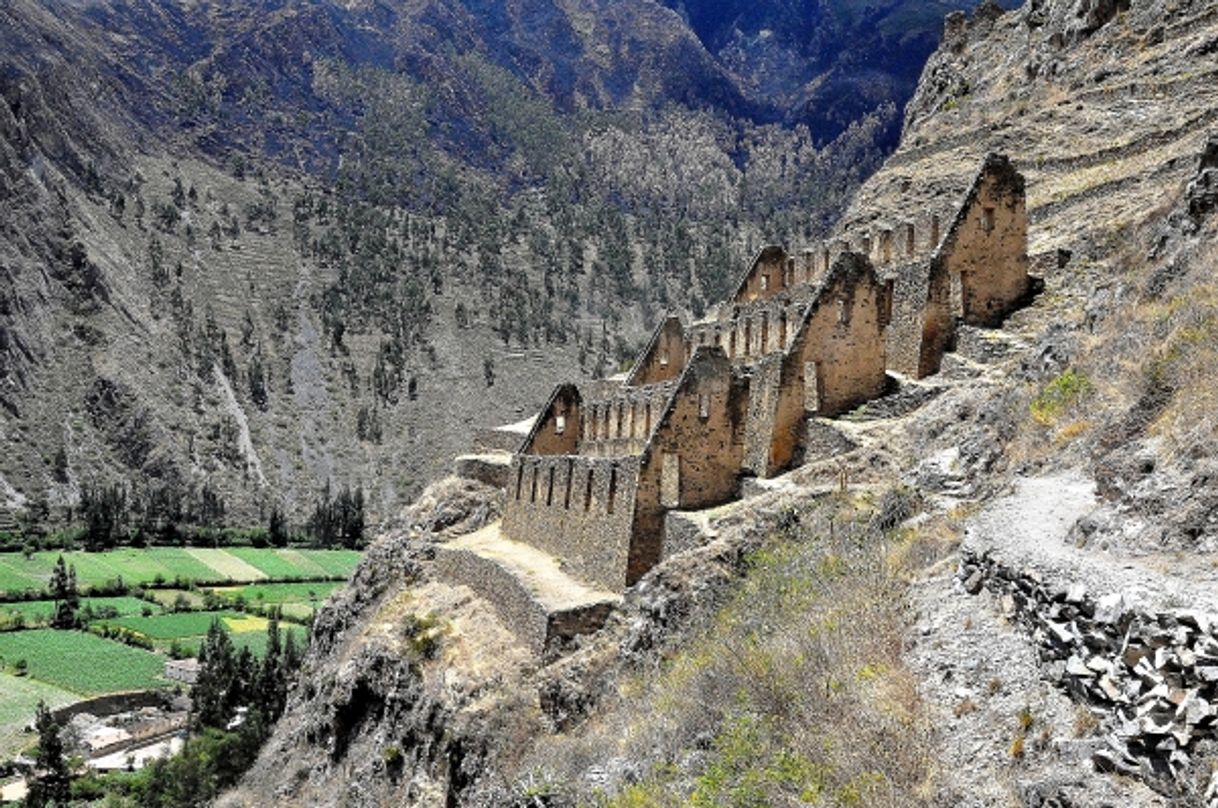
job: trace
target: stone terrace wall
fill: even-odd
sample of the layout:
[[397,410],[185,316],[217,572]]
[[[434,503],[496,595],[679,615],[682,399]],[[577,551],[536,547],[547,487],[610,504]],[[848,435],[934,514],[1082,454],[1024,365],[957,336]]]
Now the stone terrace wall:
[[513,459],[503,523],[504,533],[513,539],[526,542],[560,559],[573,575],[614,592],[621,592],[628,583],[626,573],[630,549],[640,465],[639,457],[626,457],[613,459],[569,456],[540,457],[520,455]]

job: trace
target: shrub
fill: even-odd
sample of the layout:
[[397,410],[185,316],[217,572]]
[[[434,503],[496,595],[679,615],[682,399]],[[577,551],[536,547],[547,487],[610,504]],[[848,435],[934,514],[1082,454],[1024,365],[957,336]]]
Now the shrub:
[[1032,402],[1030,406],[1033,419],[1038,423],[1045,426],[1053,426],[1064,410],[1071,406],[1092,389],[1091,383],[1087,376],[1072,369],[1064,372],[1047,384]]

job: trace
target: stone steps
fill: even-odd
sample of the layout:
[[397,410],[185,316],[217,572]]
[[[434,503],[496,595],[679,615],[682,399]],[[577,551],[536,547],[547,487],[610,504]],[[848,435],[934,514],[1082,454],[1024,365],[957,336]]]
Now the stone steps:
[[958,328],[955,354],[979,365],[991,365],[999,363],[1017,354],[1027,351],[1030,347],[1026,341],[1006,330],[980,328],[961,324]]
[[501,533],[501,523],[496,522],[480,530],[437,546],[435,568],[438,579],[450,584],[467,586],[478,596],[493,605],[504,623],[532,653],[542,658],[572,638],[598,630],[622,599],[620,595],[591,587],[564,572],[555,558],[527,544],[509,539]]

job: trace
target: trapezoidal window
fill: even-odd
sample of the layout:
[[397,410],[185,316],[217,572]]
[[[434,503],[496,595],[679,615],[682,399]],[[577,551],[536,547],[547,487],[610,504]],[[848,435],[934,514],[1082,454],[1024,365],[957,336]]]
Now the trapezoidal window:
[[617,483],[617,467],[611,467],[607,499],[607,513],[612,514],[615,508],[615,504]]
[[767,291],[769,287],[769,276],[766,274],[762,274],[760,277],[760,291]]
[[661,367],[667,367],[669,364],[669,353],[665,350],[659,354],[659,363]]
[[986,234],[993,232],[995,228],[995,209],[992,207],[984,207],[982,214],[982,229]]
[[681,503],[680,499],[681,485],[680,477],[681,473],[681,459],[677,453],[667,452],[662,455],[661,484],[661,506],[668,508],[679,508]]
[[699,394],[699,416],[703,421],[710,419],[711,399],[709,394]]
[[565,415],[557,415],[555,421],[555,435],[563,435],[566,428],[566,419]]
[[850,319],[850,307],[845,299],[839,299],[837,303],[838,307],[838,322],[841,324],[848,324]]

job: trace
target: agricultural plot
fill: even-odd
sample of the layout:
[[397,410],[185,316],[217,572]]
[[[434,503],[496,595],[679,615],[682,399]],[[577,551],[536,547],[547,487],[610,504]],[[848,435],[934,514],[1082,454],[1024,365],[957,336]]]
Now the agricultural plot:
[[225,622],[238,616],[228,612],[182,612],[147,616],[135,616],[99,621],[93,625],[105,624],[122,627],[140,634],[154,641],[179,639],[205,635],[213,621],[218,618]]
[[[79,585],[83,588],[96,587],[120,580],[130,585],[158,585],[175,582],[232,583],[252,583],[267,580],[311,578],[348,578],[362,556],[358,551],[256,548],[211,549],[207,548],[158,548],[127,548],[100,553],[70,552],[62,553],[66,562],[75,567]],[[60,553],[56,551],[34,553],[28,557],[21,553],[0,553],[0,592],[21,592],[45,589]]]
[[[13,626],[19,616],[26,626],[44,625],[50,620],[55,608],[54,601],[47,600],[0,603],[0,626]],[[145,609],[156,609],[155,605],[134,597],[100,597],[96,598],[82,598],[80,606],[82,611],[87,608],[97,615],[113,613],[118,617],[122,617],[142,614]]]
[[52,709],[82,700],[80,696],[57,687],[23,676],[19,677],[6,673],[0,673],[0,732],[13,727],[20,729],[30,722],[40,700]]
[[57,708],[80,700],[81,696],[26,677],[19,677],[0,672],[0,760],[11,758],[36,741],[36,737],[23,731],[32,722],[38,703],[43,702],[50,708]]
[[0,655],[5,669],[10,669],[21,660],[25,661],[29,678],[84,696],[165,686],[167,682],[162,677],[165,659],[160,655],[107,640],[85,632],[73,631],[33,630],[0,634]]
[[228,552],[260,571],[269,579],[340,577],[345,579],[350,576],[361,556],[358,551],[239,548],[233,548]]
[[214,592],[229,600],[243,599],[247,604],[268,605],[279,605],[299,603],[314,603],[319,605],[337,588],[344,585],[339,582],[308,582],[298,583],[255,584],[242,586],[213,588]]

